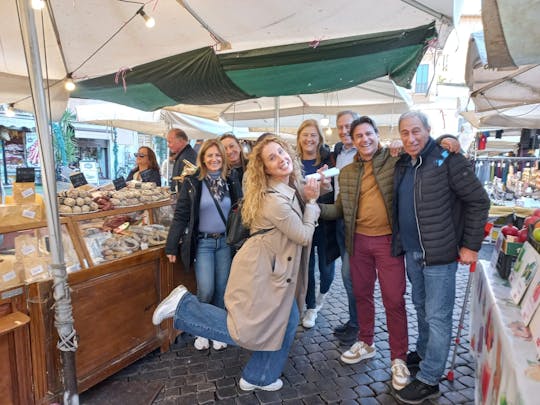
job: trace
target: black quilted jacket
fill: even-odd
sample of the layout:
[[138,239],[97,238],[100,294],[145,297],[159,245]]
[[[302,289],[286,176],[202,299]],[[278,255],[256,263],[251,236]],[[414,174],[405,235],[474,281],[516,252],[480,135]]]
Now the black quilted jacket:
[[[480,250],[484,234],[484,228],[490,205],[489,197],[474,172],[469,162],[460,154],[447,153],[430,138],[419,157],[420,161],[415,174],[415,212],[398,213],[398,198],[393,199],[393,232],[392,251],[393,255],[403,254],[398,219],[398,215],[416,215],[420,233],[420,240],[424,255],[424,265],[447,264],[457,260],[459,248],[465,247],[474,251]],[[394,175],[394,194],[395,196],[407,166],[411,164],[410,155],[403,155],[397,163]]]

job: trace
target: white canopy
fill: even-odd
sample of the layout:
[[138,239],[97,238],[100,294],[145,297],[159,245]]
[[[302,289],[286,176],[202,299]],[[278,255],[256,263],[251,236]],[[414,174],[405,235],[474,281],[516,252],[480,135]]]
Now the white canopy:
[[494,127],[505,128],[525,127],[530,128],[540,128],[540,65],[525,65],[513,68],[497,69],[489,68],[483,33],[479,32],[471,35],[466,62],[466,81],[471,93],[471,98],[475,106],[475,112],[466,112],[462,114],[471,124],[478,128]]
[[[105,0],[57,0],[46,2],[47,7],[43,12],[43,20],[37,11],[38,41],[47,52],[47,66],[43,68],[43,76],[50,78],[50,84],[63,80],[69,73],[76,79],[85,79],[109,74],[144,63],[206,46],[215,46],[219,52],[237,51],[279,45],[313,41],[412,28],[437,20],[439,43],[444,44],[454,20],[459,17],[462,0],[426,0],[421,3],[413,0],[384,0],[364,2],[309,0],[278,2],[271,0],[260,0],[255,3],[247,0],[231,0],[220,2],[209,0],[147,1],[143,10],[156,20],[155,28],[147,29],[141,16],[136,14],[142,5],[136,3]],[[28,76],[16,10],[15,1],[1,1],[0,14],[4,17],[0,40],[2,51],[0,55],[0,99],[0,103],[16,103],[16,108],[32,111],[27,82],[19,78]],[[51,93],[51,97],[66,105],[68,95],[59,83]],[[64,109],[56,109],[53,116],[57,116]],[[38,27],[42,20],[44,28]]]

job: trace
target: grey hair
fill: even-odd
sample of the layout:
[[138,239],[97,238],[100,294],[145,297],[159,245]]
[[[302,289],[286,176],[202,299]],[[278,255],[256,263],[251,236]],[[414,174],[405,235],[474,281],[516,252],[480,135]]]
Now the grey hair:
[[418,118],[421,122],[424,128],[429,131],[431,129],[427,115],[420,111],[416,110],[412,110],[402,114],[399,118],[398,123],[398,128],[400,125],[402,120],[409,118]]
[[339,120],[340,117],[346,115],[351,115],[354,121],[355,120],[361,117],[360,116],[358,113],[351,110],[344,110],[339,112],[338,112],[336,116],[336,121]]

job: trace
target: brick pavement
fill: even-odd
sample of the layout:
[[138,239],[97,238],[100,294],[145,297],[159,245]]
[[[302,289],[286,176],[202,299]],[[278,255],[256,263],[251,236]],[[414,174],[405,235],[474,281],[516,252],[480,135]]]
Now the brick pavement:
[[[199,352],[192,347],[193,338],[189,336],[180,336],[169,352],[162,353],[155,351],[110,378],[113,381],[159,382],[165,385],[153,403],[157,405],[176,404],[209,404],[213,403],[242,405],[253,404],[307,404],[311,405],[332,403],[347,404],[395,404],[391,382],[388,336],[385,324],[385,316],[379,289],[376,290],[376,314],[375,343],[377,351],[376,357],[354,365],[345,365],[339,361],[339,355],[349,347],[341,346],[331,330],[346,319],[346,298],[338,267],[336,277],[324,307],[319,313],[316,326],[309,331],[300,326],[282,377],[285,386],[278,392],[244,392],[237,387],[242,368],[249,356],[248,350],[232,347],[220,352],[210,350]],[[468,350],[468,313],[467,309],[462,345],[458,347],[454,382],[443,380],[440,385],[442,396],[434,404],[474,404],[474,361]],[[454,315],[454,337],[456,332],[468,276],[468,267],[460,267],[457,278],[457,294]],[[417,335],[414,327],[416,320],[413,306],[410,300],[410,285],[407,285],[406,301],[409,320],[410,347],[414,348]],[[484,244],[480,258],[489,259],[493,247]],[[452,345],[448,365],[452,353]]]

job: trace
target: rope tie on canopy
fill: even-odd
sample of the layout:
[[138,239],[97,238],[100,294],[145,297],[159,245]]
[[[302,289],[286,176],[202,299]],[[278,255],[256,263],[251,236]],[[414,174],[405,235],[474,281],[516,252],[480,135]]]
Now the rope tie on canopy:
[[[71,327],[74,321],[71,309],[71,303],[70,290],[66,282],[67,276],[66,266],[63,262],[62,264],[51,264],[50,267],[54,281],[52,291],[53,291],[55,303],[52,307],[56,307],[55,316],[55,325],[59,335],[59,339],[57,343],[57,348],[61,351],[69,351],[74,352],[77,350],[78,344],[77,337],[75,329]],[[69,333],[65,335],[65,329],[70,329]],[[56,288],[58,285],[62,285],[61,290]],[[57,291],[63,291],[59,294]]]

